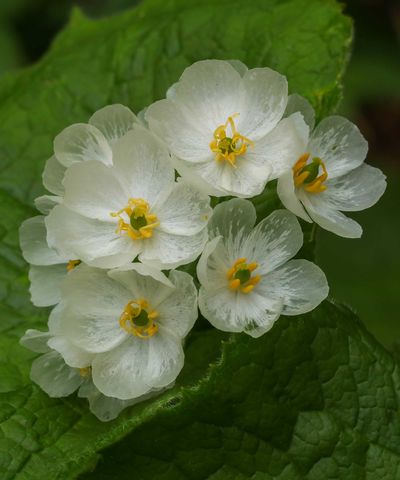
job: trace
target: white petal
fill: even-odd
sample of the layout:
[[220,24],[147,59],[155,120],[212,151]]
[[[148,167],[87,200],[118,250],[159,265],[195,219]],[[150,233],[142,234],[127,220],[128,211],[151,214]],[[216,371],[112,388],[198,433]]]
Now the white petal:
[[[267,182],[271,175],[272,170],[269,164],[259,164],[252,159],[244,155],[236,159],[236,168],[232,167],[228,162],[224,162],[221,174],[219,177],[215,175],[205,177],[210,183],[213,182],[225,191],[225,195],[230,195],[245,198],[250,198],[259,194],[263,191]],[[194,166],[199,169],[199,174],[204,176],[204,172],[200,171],[201,164]]]
[[54,336],[60,334],[61,331],[62,317],[67,304],[63,301],[61,301],[51,310],[48,321],[48,326],[49,330],[53,337]]
[[184,106],[186,110],[195,123],[197,123],[208,130],[209,138],[207,145],[211,142],[213,133],[216,128],[226,122],[229,116],[239,113],[243,92],[241,76],[229,62],[217,60],[203,60],[193,64],[184,71],[178,83],[175,93],[175,101]]
[[237,125],[237,130],[243,135],[255,141],[265,135],[273,129],[281,119],[286,108],[288,93],[288,87],[286,78],[274,70],[267,68],[256,68],[247,71],[243,78],[243,83],[245,94]]
[[25,220],[22,224],[19,231],[20,239],[20,243],[23,255],[26,261],[35,265],[52,265],[66,262],[66,258],[60,255],[53,249],[48,246],[46,239],[46,235],[45,216],[37,216]]
[[173,335],[170,329],[166,329],[161,325],[157,334],[149,339],[149,348],[146,368],[143,374],[143,378],[146,383],[150,385],[152,389],[157,388],[162,388],[167,386],[174,382],[184,365],[184,354],[181,341],[177,336]]
[[166,96],[167,99],[174,99],[176,96],[176,87],[177,89],[178,82],[176,82],[173,84],[167,89]]
[[170,331],[176,336],[183,339],[189,332],[193,326],[198,316],[197,305],[197,291],[192,278],[189,274],[174,270],[170,272],[169,278],[175,286],[175,288],[166,299],[157,305],[157,309],[159,316],[156,321]]
[[115,168],[105,166],[95,161],[87,161],[71,166],[67,171],[65,175],[64,182],[65,189],[64,204],[70,209],[86,217],[115,223],[115,219],[110,214],[120,211],[126,206],[131,195],[128,188],[118,179]]
[[157,229],[152,237],[143,241],[144,248],[142,252],[139,256],[140,261],[161,269],[169,269],[178,267],[178,266],[190,263],[196,259],[201,253],[208,238],[207,228],[194,235],[189,236],[175,235],[170,234]]
[[112,151],[107,141],[102,133],[95,127],[91,125],[82,123],[78,123],[65,128],[60,134],[55,137],[54,144],[54,150],[57,160],[66,167],[68,167],[75,163],[88,160],[96,160],[107,165],[112,165]]
[[386,176],[378,169],[364,164],[345,175],[326,181],[327,190],[320,194],[330,206],[335,209],[345,211],[359,211],[370,207],[376,203],[383,194],[386,188]]
[[93,114],[89,121],[90,124],[98,128],[103,134],[109,143],[113,143],[124,135],[133,128],[134,124],[138,122],[137,118],[129,108],[120,104],[112,104],[104,107]]
[[305,122],[308,126],[311,132],[314,128],[315,122],[315,114],[314,110],[312,106],[307,99],[297,94],[291,94],[288,98],[288,102],[286,108],[284,116],[288,117],[294,113],[299,112],[302,116]]
[[292,260],[265,276],[257,287],[261,291],[274,298],[278,298],[282,299],[284,304],[282,314],[287,315],[299,315],[311,311],[327,297],[329,289],[325,275],[320,268],[311,262],[304,260]]
[[201,284],[202,285],[209,289],[219,288],[226,283],[227,277],[226,278],[227,272],[232,265],[221,236],[217,236],[207,243],[197,264],[197,276]]
[[131,295],[129,291],[110,277],[105,270],[90,267],[82,264],[70,272],[65,281],[63,288],[64,299],[77,311],[94,316],[104,314],[111,315],[119,315],[126,304],[131,299]]
[[277,192],[280,199],[284,206],[293,213],[304,220],[308,222],[312,222],[312,221],[306,212],[302,204],[298,198],[297,195],[293,179],[293,174],[291,170],[282,175],[278,180],[277,188]]
[[214,155],[211,150],[209,145],[213,138],[213,134],[215,129],[218,125],[213,128],[207,125],[207,119],[200,123],[197,117],[190,114],[182,105],[171,100],[161,100],[150,105],[145,114],[150,130],[162,139],[168,146],[171,152],[178,157],[189,162],[196,162],[214,159]]
[[245,241],[242,247],[242,257],[246,257],[248,262],[257,262],[259,266],[255,273],[262,274],[273,270],[293,257],[299,250],[303,243],[303,233],[297,218],[291,213],[286,210],[276,210],[256,226]]
[[78,368],[84,368],[90,366],[93,359],[93,354],[87,352],[77,347],[64,337],[60,336],[54,336],[49,340],[48,345],[62,355],[65,363],[71,367]]
[[161,302],[173,292],[175,288],[171,281],[160,271],[146,265],[139,263],[135,263],[126,268],[114,269],[108,272],[109,277],[119,283],[129,291],[131,300],[145,299],[148,300],[152,309],[156,309],[159,303]]
[[248,70],[247,66],[242,62],[239,60],[227,60],[227,61],[239,74],[242,78],[245,75]]
[[228,195],[225,191],[216,187],[215,182],[211,185],[207,180],[202,178],[200,174],[202,169],[204,168],[208,170],[214,171],[214,173],[209,173],[216,179],[215,171],[219,176],[220,173],[217,162],[213,159],[202,164],[196,165],[180,160],[174,155],[170,158],[174,167],[185,182],[187,184],[200,191],[204,194],[218,197]]
[[28,329],[25,333],[20,340],[20,344],[34,352],[41,353],[46,353],[50,351],[50,347],[46,344],[51,337],[51,335],[48,331],[44,332],[37,330],[32,329]]
[[183,366],[184,356],[180,340],[160,328],[157,334],[146,340],[131,336],[117,348],[110,352],[96,355],[92,365],[93,381],[96,386],[103,394],[124,400],[138,397],[149,392],[153,388],[159,388],[168,385],[175,380]]
[[[80,349],[90,353],[96,354],[112,350],[122,343],[128,335],[126,331],[122,329],[119,323],[119,319],[125,305],[131,300],[128,296],[127,299],[121,307],[118,314],[106,312],[102,313],[97,311],[93,312],[89,312],[90,307],[85,304],[82,308],[82,312],[79,304],[74,308],[65,309],[62,319],[61,333],[68,341]],[[79,364],[80,357],[75,357],[74,352],[71,351],[68,358],[71,363]],[[108,297],[115,304],[116,300],[110,296]],[[93,310],[96,310],[96,306],[93,306]]]
[[210,238],[221,235],[223,238],[235,237],[241,232],[244,234],[248,233],[253,227],[256,221],[256,211],[254,205],[249,200],[239,199],[233,199],[220,203],[214,209],[213,214],[209,222],[208,226]]
[[323,228],[342,237],[351,238],[359,238],[362,234],[362,227],[354,220],[347,217],[339,211],[331,208],[327,202],[324,202],[323,198],[319,199],[319,195],[314,195],[312,194],[308,195],[301,191],[301,200],[312,220]]
[[145,370],[148,355],[149,341],[131,336],[117,348],[109,352],[96,355],[92,364],[92,377],[94,385],[98,388],[101,393],[107,396],[126,400],[138,397],[150,391],[151,387],[144,382],[143,377],[143,371]]
[[139,252],[141,245],[140,241],[133,241],[126,235],[116,234],[116,223],[106,222],[90,219],[76,213],[62,205],[55,207],[46,219],[48,235],[47,239],[50,244],[66,254],[70,259],[79,259],[88,263],[104,268],[110,268],[120,266],[133,260]]
[[[261,138],[254,144],[254,148],[249,148],[246,153],[245,160],[250,161],[270,171],[270,179],[276,179],[287,171],[291,171],[298,158],[303,154],[307,146],[308,138],[308,128],[302,119],[300,114],[293,114],[292,116],[281,120],[275,128],[265,136]],[[299,127],[302,122],[303,128]]]
[[104,422],[114,420],[122,410],[141,401],[143,401],[149,398],[156,393],[145,395],[136,399],[128,400],[123,400],[103,395],[95,386],[91,378],[83,383],[78,392],[79,397],[88,399],[90,410],[98,419]]
[[57,304],[61,298],[61,286],[67,274],[67,266],[64,262],[63,264],[44,266],[38,266],[32,265],[29,270],[30,290],[32,303],[36,306],[41,307],[49,306]]
[[[214,157],[213,157],[204,162],[192,163],[176,160],[174,162],[175,167],[184,180],[193,185],[205,193],[212,196],[221,197],[226,196],[230,194],[222,187],[222,179],[225,168],[225,163],[216,161]],[[230,182],[228,186],[232,186]]]
[[[165,285],[170,288],[174,288],[172,283],[164,273],[160,270],[151,266],[143,264],[139,262],[134,262],[109,271],[107,272],[110,277],[120,282],[125,285],[127,289],[135,293],[138,286],[136,279],[132,284],[131,277],[127,277],[120,272],[134,272],[136,277],[141,279],[143,277],[149,277],[157,282]],[[139,291],[145,291],[144,286],[141,286],[144,290]],[[156,288],[159,287],[158,283]]]
[[166,233],[181,235],[193,235],[205,228],[212,213],[209,197],[192,188],[183,182],[177,182],[174,186],[169,195],[163,202],[155,205],[153,210],[157,215],[160,224],[159,228]]
[[82,378],[77,369],[74,369],[66,365],[62,357],[58,352],[52,351],[41,356],[33,362],[30,375],[32,380],[36,383],[51,397],[62,397],[70,395],[72,393],[79,387],[82,382]]
[[279,316],[282,308],[282,302],[278,299],[274,299],[262,296],[254,291],[249,294],[245,294],[231,290],[226,286],[219,289],[208,290],[203,287],[200,288],[199,297],[199,305],[202,315],[215,327],[223,331],[234,332],[244,332],[256,337],[269,330]]
[[36,198],[34,202],[37,209],[43,214],[47,214],[51,211],[53,207],[60,203],[62,199],[58,196],[43,195],[43,196]]
[[164,145],[143,127],[137,126],[130,131],[114,145],[113,150],[115,169],[116,174],[125,185],[125,190],[130,193],[126,201],[129,197],[145,199],[152,207],[161,193],[173,186],[174,180],[174,170],[170,162],[169,154]]
[[66,169],[66,167],[61,164],[54,155],[47,160],[42,176],[44,186],[47,190],[56,195],[62,196],[64,193],[64,188],[62,183]]
[[345,118],[337,116],[332,116],[326,118],[319,123],[311,136],[308,149],[312,157],[320,157],[326,166],[328,174],[328,178],[332,179],[342,175],[354,169],[362,164],[366,156],[368,149],[368,144],[356,126]]

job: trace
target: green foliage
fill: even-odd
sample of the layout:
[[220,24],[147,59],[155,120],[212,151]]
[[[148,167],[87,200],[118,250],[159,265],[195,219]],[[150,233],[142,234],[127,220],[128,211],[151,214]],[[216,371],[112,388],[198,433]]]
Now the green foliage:
[[210,376],[195,389],[176,396],[171,407],[161,410],[124,439],[104,452],[104,458],[94,473],[83,476],[85,480],[113,480],[117,470],[119,480],[137,478],[143,480],[229,479],[296,480],[346,479],[393,480],[400,474],[400,418],[398,414],[398,389],[400,379],[392,357],[366,333],[355,316],[349,311],[325,302],[319,309],[307,315],[279,320],[279,327],[257,340],[241,335],[234,335],[223,345],[221,362],[211,369]]
[[[106,478],[181,479],[224,479],[371,478],[395,478],[398,466],[399,432],[396,388],[400,382],[391,357],[368,336],[352,314],[327,303],[312,314],[294,319],[281,319],[269,334],[256,341],[244,335],[229,336],[210,330],[197,331],[187,340],[187,362],[175,388],[156,399],[131,408],[110,424],[100,423],[89,413],[86,403],[73,397],[60,400],[50,399],[29,381],[30,362],[34,355],[17,344],[25,328],[44,328],[48,312],[29,305],[27,270],[19,252],[17,229],[22,220],[34,214],[33,199],[43,192],[39,178],[45,161],[52,153],[52,139],[64,127],[75,122],[86,121],[93,111],[112,102],[124,103],[136,111],[162,96],[187,65],[202,58],[238,58],[251,67],[268,65],[287,75],[291,89],[309,97],[321,117],[334,109],[340,97],[340,83],[351,39],[351,24],[332,0],[223,0],[165,1],[147,0],[137,9],[113,18],[90,23],[76,11],[68,28],[57,39],[48,55],[36,66],[17,75],[5,77],[0,84],[0,207],[1,211],[0,284],[0,349],[0,477],[4,479],[69,479],[94,467],[103,449],[102,467],[86,477]],[[255,200],[259,219],[275,207],[277,200],[273,187]]]

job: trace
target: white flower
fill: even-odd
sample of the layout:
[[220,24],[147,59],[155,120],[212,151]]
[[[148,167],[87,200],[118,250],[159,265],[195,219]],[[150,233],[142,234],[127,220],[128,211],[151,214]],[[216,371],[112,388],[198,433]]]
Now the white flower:
[[215,327],[225,331],[244,332],[254,337],[258,337],[269,330],[280,315],[298,315],[309,311],[316,307],[328,294],[328,287],[324,273],[314,264],[305,260],[290,260],[302,246],[303,236],[299,223],[294,215],[284,210],[277,210],[253,228],[256,221],[256,210],[250,201],[241,199],[235,199],[217,205],[209,225],[211,241],[207,244],[198,264],[197,272],[201,287],[199,295],[200,311]]
[[[148,399],[160,393],[165,389],[152,390],[147,394],[133,399],[123,400],[103,395],[93,384],[90,366],[93,356],[76,348],[64,338],[57,336],[52,331],[45,332],[29,329],[21,339],[20,343],[27,348],[42,355],[33,361],[31,369],[31,379],[51,397],[57,398],[67,396],[78,390],[78,396],[88,399],[91,412],[102,421],[108,421],[117,417],[121,411],[127,407]],[[48,345],[53,343],[59,346],[63,345],[63,350],[76,353],[73,357],[79,358],[79,363],[87,366],[79,368],[68,365],[60,353]],[[165,388],[171,388],[172,384]]]
[[61,285],[68,271],[75,267],[80,261],[69,259],[59,254],[55,250],[48,247],[46,237],[45,217],[41,215],[25,220],[20,227],[20,243],[23,255],[26,261],[31,264],[29,272],[31,300],[34,305],[39,306],[48,306],[56,304],[60,301],[61,291]]
[[[38,210],[45,215],[49,214],[52,209],[61,202],[64,191],[63,181],[67,166],[78,162],[95,158],[106,164],[110,162],[112,145],[138,122],[134,114],[126,107],[117,104],[104,107],[96,112],[90,119],[88,124],[75,124],[62,131],[56,138],[54,146],[55,154],[47,161],[43,175],[44,186],[55,195],[45,195],[35,199],[35,204]],[[60,285],[67,272],[79,264],[80,260],[59,253],[54,249],[49,247],[46,239],[47,235],[44,216],[37,216],[24,221],[20,229],[20,243],[25,260],[31,264],[29,272],[31,300],[37,306],[49,306],[58,303],[60,299]],[[103,151],[103,155],[98,154]]]
[[[192,327],[197,317],[197,293],[191,276],[183,272],[171,271],[168,279],[163,273],[139,263],[135,263],[124,268],[107,271],[83,265],[71,272],[66,279],[63,286],[63,300],[60,309],[60,335],[77,348],[94,355],[91,365],[93,382],[101,393],[124,400],[139,397],[147,394],[155,389],[165,388],[175,380],[183,366],[184,360],[182,341]],[[68,346],[51,343],[51,347],[57,349],[68,363],[79,366],[80,359],[74,350],[69,351]]]
[[112,151],[113,144],[130,130],[139,122],[137,118],[129,108],[119,104],[113,104],[105,107],[95,112],[87,123],[74,124],[64,129],[54,140],[54,154],[47,162],[42,176],[44,185],[47,190],[55,195],[61,196],[65,193],[62,182],[67,168],[73,164],[88,160],[97,160],[106,165],[111,165],[113,156]]
[[165,99],[154,103],[147,109],[145,116],[151,130],[164,140],[175,157],[175,166],[181,175],[212,195],[218,196],[233,195],[243,197],[251,197],[262,192],[267,181],[278,177],[281,173],[281,164],[286,165],[288,158],[293,158],[300,140],[295,124],[298,113],[291,117],[281,120],[287,103],[287,82],[285,77],[268,68],[258,68],[250,70],[242,63],[213,60],[205,60],[193,64],[184,71],[179,81],[170,88]]
[[[49,347],[48,342],[54,338],[54,334],[51,331],[45,332],[29,329],[21,339],[20,343],[27,348],[42,355],[35,359],[32,364],[31,371],[31,379],[37,384],[51,397],[63,397],[69,395],[78,389],[89,375],[90,371],[90,365],[93,355],[84,352],[71,345],[76,351],[76,355],[80,355],[80,361],[83,366],[78,368],[67,365],[60,353]],[[64,338],[62,341],[67,342]]]
[[[278,180],[278,194],[285,207],[308,222],[314,221],[323,228],[343,237],[358,238],[362,233],[362,227],[355,221],[345,216],[342,212],[363,210],[375,204],[384,192],[386,187],[386,178],[380,170],[364,163],[368,148],[367,143],[356,126],[343,117],[333,116],[323,119],[311,133],[313,126],[313,117],[310,113],[311,106],[303,99],[298,97],[292,101],[301,109],[308,126],[304,122],[296,122],[303,140],[303,144],[301,149]],[[294,104],[290,110],[294,109]]]
[[175,182],[174,173],[167,150],[148,132],[142,127],[135,127],[113,145],[113,167],[96,161],[85,161],[68,168],[63,182],[65,191],[62,205],[57,205],[46,219],[48,244],[70,258],[78,258],[86,263],[103,268],[112,268],[131,262],[138,254],[140,261],[150,263],[158,268],[172,268],[192,261],[199,256],[207,239],[206,223],[212,211],[209,205],[209,197],[181,182]]

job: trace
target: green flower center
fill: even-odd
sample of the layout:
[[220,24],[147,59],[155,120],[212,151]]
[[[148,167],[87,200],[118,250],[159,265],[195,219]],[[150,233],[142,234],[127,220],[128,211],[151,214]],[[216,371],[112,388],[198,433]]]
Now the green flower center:
[[238,279],[239,280],[241,285],[245,284],[246,283],[250,280],[251,276],[251,273],[249,269],[245,268],[238,269],[234,276],[234,279]]
[[149,321],[149,318],[148,313],[146,310],[142,309],[139,314],[135,317],[132,318],[132,320],[133,324],[139,327],[143,327],[148,325]]
[[228,137],[226,137],[220,141],[218,145],[219,148],[222,154],[227,154],[231,153],[235,151],[235,143],[232,138]]
[[319,174],[320,169],[321,165],[322,162],[320,158],[316,157],[314,157],[311,162],[312,163],[308,164],[300,170],[300,173],[309,172],[309,174],[303,183],[308,184],[312,182],[316,179]]
[[139,229],[148,225],[148,223],[145,215],[137,216],[136,216],[135,212],[131,215],[130,220],[130,224],[135,230],[139,230]]

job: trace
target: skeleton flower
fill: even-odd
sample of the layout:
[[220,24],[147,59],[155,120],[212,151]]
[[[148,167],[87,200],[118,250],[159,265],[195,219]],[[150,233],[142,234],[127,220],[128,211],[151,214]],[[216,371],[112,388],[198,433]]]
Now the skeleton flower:
[[303,115],[307,122],[296,122],[304,142],[297,156],[293,158],[285,173],[280,176],[278,182],[278,194],[285,207],[308,222],[314,221],[323,228],[343,237],[356,238],[361,236],[362,228],[357,222],[344,215],[342,211],[358,211],[368,208],[376,203],[386,189],[386,178],[380,170],[364,163],[368,148],[367,143],[356,126],[343,117],[333,116],[323,119],[309,135],[309,131],[313,129],[313,110],[306,100],[296,95],[293,99],[291,111],[297,106],[302,110]]
[[74,124],[64,129],[54,140],[54,155],[47,161],[43,174],[43,183],[46,189],[55,195],[60,196],[64,195],[64,188],[62,183],[66,169],[73,164],[88,160],[97,160],[106,165],[112,165],[112,147],[115,142],[124,135],[138,123],[138,119],[129,108],[119,104],[114,104],[105,107],[95,112],[87,123]]
[[219,196],[231,195],[243,197],[251,197],[260,193],[269,179],[277,178],[281,172],[280,166],[295,155],[300,139],[295,126],[297,114],[282,120],[287,100],[287,82],[285,77],[268,68],[258,68],[250,70],[242,63],[213,60],[205,60],[193,64],[184,71],[179,81],[168,90],[166,99],[156,102],[147,109],[145,116],[150,128],[167,144],[175,159],[175,166],[181,175],[212,195]]
[[256,221],[255,208],[249,200],[234,199],[217,205],[209,225],[210,239],[198,263],[197,272],[201,287],[199,295],[200,311],[215,327],[225,331],[244,332],[254,337],[258,337],[268,331],[281,314],[288,315],[302,314],[313,309],[327,296],[328,288],[324,273],[314,264],[305,260],[290,260],[300,249],[303,239],[301,228],[295,216],[286,210],[275,211],[253,228]]
[[180,181],[176,182],[167,150],[148,132],[142,127],[135,127],[113,145],[113,166],[107,166],[97,161],[85,161],[68,167],[64,180],[65,193],[62,204],[55,207],[46,219],[48,244],[70,258],[78,258],[86,263],[103,268],[117,267],[132,261],[137,255],[142,262],[150,263],[159,268],[171,268],[193,261],[201,252],[207,239],[206,225],[211,212],[209,197],[199,192]]
[[[78,396],[88,399],[91,412],[102,421],[108,421],[116,418],[123,409],[134,404],[149,398],[159,392],[152,392],[145,396],[129,400],[122,400],[101,394],[94,385],[91,376],[91,369],[90,365],[93,355],[80,351],[65,339],[56,336],[49,331],[45,332],[30,329],[26,331],[20,342],[25,347],[41,355],[33,361],[31,369],[31,379],[51,397],[62,397],[67,396],[78,390]],[[54,350],[48,345],[52,342],[59,346],[63,345],[63,349],[75,352],[75,357],[79,356],[80,364],[84,364],[88,366],[79,368],[69,366],[58,351]]]
[[[81,265],[68,275],[63,285],[63,304],[61,309],[60,335],[78,349],[94,355],[92,362],[92,378],[95,386],[102,394],[124,400],[136,398],[158,389],[165,388],[174,381],[183,366],[184,356],[182,345],[183,340],[192,327],[197,317],[197,293],[191,276],[183,272],[171,271],[168,279],[162,272],[139,263],[135,263],[123,268],[108,271]],[[74,350],[70,350],[65,344],[57,345],[52,342],[51,346],[61,352],[68,364],[79,366],[80,359]]]
[[[35,204],[39,211],[46,215],[57,205],[61,202],[64,191],[63,181],[67,166],[95,158],[105,164],[110,164],[112,155],[111,148],[114,143],[137,123],[136,117],[128,108],[121,105],[115,104],[100,109],[91,117],[88,124],[76,124],[66,128],[56,138],[54,144],[55,154],[47,161],[43,175],[44,186],[54,195],[45,195],[35,199]],[[79,264],[80,260],[60,254],[54,249],[48,246],[45,222],[45,216],[36,216],[23,222],[20,229],[20,243],[25,260],[31,264],[29,273],[31,298],[33,303],[37,306],[47,306],[56,304],[60,299],[60,285],[67,272]]]

